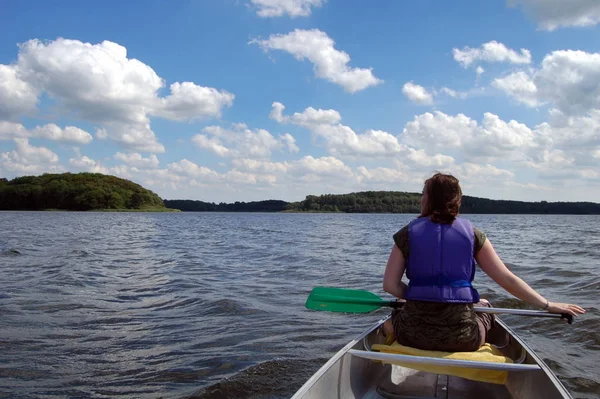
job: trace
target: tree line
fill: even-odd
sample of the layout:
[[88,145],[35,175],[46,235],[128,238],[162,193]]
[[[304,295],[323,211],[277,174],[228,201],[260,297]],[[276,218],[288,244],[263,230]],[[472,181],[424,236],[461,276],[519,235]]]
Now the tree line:
[[96,173],[65,173],[63,174],[44,174],[40,176],[28,176],[18,177],[12,180],[0,179],[0,210],[34,210],[53,209],[82,211],[104,209],[134,209],[165,208],[163,201],[158,195],[133,182],[113,176]]
[[[220,212],[329,212],[356,213],[419,213],[421,194],[416,193],[385,191],[369,191],[337,195],[330,194],[317,196],[313,195],[306,196],[305,200],[297,202],[289,202],[272,200],[251,202],[217,203],[189,200],[164,200],[167,207],[184,211],[199,212],[205,211]],[[469,196],[463,196],[460,213],[468,214],[600,214],[600,204],[588,202],[531,202],[504,200],[494,200]]]
[[[190,200],[163,200],[156,194],[131,181],[113,176],[96,173],[66,173],[18,177],[12,180],[0,178],[0,210],[32,210],[51,209],[74,210],[116,209],[165,209],[165,207],[190,212],[332,212],[355,213],[409,213],[416,214],[420,212],[420,193],[388,191],[370,191],[336,195],[330,194],[317,196],[309,194],[303,201],[291,202],[272,200],[247,202],[219,203]],[[487,199],[463,195],[461,214],[600,214],[600,204],[588,202],[531,202]]]
[[166,207],[180,210],[186,212],[278,212],[285,211],[289,203],[285,201],[277,200],[272,200],[249,202],[219,203],[207,202],[192,200],[167,200],[163,200]]

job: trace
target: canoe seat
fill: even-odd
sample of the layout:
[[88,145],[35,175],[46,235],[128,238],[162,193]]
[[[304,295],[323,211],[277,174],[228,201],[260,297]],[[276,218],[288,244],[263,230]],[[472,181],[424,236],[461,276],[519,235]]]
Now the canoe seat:
[[540,370],[539,365],[523,364],[514,364],[512,359],[503,355],[498,349],[487,343],[474,352],[446,352],[422,350],[402,345],[394,341],[392,345],[373,344],[371,349],[378,352],[350,350],[352,355],[402,366],[432,373],[456,376],[472,380],[498,384],[505,384],[509,371],[527,371]]

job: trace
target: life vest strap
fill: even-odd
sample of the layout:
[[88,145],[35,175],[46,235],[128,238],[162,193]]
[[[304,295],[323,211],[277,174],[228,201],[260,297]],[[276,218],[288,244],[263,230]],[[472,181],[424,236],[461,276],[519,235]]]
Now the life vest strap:
[[446,286],[455,287],[472,287],[472,285],[469,281],[465,280],[451,280],[443,276],[436,277],[426,277],[414,278],[409,281],[409,287],[428,286],[435,286],[442,287]]

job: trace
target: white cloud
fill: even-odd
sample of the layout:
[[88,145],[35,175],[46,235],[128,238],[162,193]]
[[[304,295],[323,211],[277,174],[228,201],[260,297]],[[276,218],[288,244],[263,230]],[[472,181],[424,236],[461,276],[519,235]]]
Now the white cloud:
[[43,126],[38,126],[31,131],[31,136],[33,137],[46,139],[54,141],[64,142],[84,145],[90,143],[93,139],[89,133],[79,128],[72,126],[67,126],[63,129],[55,124],[48,124]]
[[219,156],[224,157],[228,156],[231,152],[230,149],[223,145],[220,139],[216,137],[210,137],[201,134],[197,134],[192,138],[192,142],[199,148],[208,150],[214,153]]
[[556,110],[552,110],[549,122],[545,122],[537,126],[536,130],[540,136],[548,137],[550,144],[563,150],[573,150],[577,151],[583,149],[592,150],[596,148],[600,148],[600,110],[592,110],[585,116],[568,116]]
[[207,116],[220,117],[222,109],[226,107],[231,107],[235,96],[227,91],[222,91],[212,88],[199,86],[191,82],[184,82],[182,83],[174,83],[170,86],[171,94],[165,98],[159,100],[161,105],[157,110],[153,112],[155,115],[174,120],[186,120],[198,118],[203,118]]
[[35,163],[37,162],[45,164],[54,164],[59,162],[59,158],[57,154],[50,150],[44,147],[35,147],[30,145],[27,139],[23,138],[19,138],[14,140],[16,145],[16,153],[21,161]]
[[581,51],[565,50],[567,51],[555,51],[544,57],[540,70],[536,72],[533,79],[538,89],[540,98],[544,101],[549,101],[557,106],[561,111],[574,114],[581,113],[594,108],[600,108],[600,53],[589,53]]
[[417,104],[424,105],[429,105],[433,104],[433,95],[426,90],[423,86],[418,85],[411,82],[408,82],[404,84],[402,91],[405,96],[413,102]]
[[431,150],[435,150],[445,148],[460,148],[465,138],[472,137],[472,132],[478,128],[477,122],[463,114],[452,116],[437,111],[434,113],[426,113],[416,116],[413,121],[408,122],[405,126],[400,140],[408,145],[427,148]]
[[596,181],[600,180],[600,172],[596,169],[584,169],[579,171],[579,175],[582,179],[587,180],[592,180]]
[[517,101],[531,107],[535,107],[541,104],[538,99],[538,91],[536,86],[530,76],[523,71],[519,71],[511,74],[503,78],[496,78],[492,83],[493,86],[511,96]]
[[439,154],[439,153],[432,156],[428,155],[423,149],[419,149],[407,148],[406,162],[407,161],[419,169],[442,168],[448,168],[454,165],[455,161],[453,157],[447,155]]
[[531,160],[530,160],[524,164],[528,167],[540,171],[544,174],[548,175],[550,171],[559,171],[562,173],[572,169],[575,160],[562,150],[558,149],[544,149],[534,154]]
[[369,169],[364,166],[359,166],[357,169],[357,178],[360,183],[392,183],[390,184],[405,182],[411,179],[409,171],[383,167],[378,167]]
[[481,66],[477,66],[476,70],[476,74],[479,76],[481,76],[485,71],[485,69]]
[[519,54],[517,51],[508,48],[503,44],[496,41],[491,41],[486,43],[485,43],[479,48],[465,47],[461,50],[457,48],[453,48],[453,55],[455,60],[465,68],[478,61],[491,62],[508,62],[514,64],[527,64],[531,63],[531,54],[529,50],[525,49],[521,49]]
[[541,29],[551,31],[561,27],[567,27],[571,26],[582,27],[586,27],[593,26],[600,23],[600,3],[596,0],[507,0],[510,6],[521,6],[527,15],[536,21]]
[[349,177],[353,175],[352,170],[340,160],[334,157],[329,156],[317,158],[308,155],[295,162],[292,166],[292,173],[299,174],[308,174],[322,176],[335,176],[336,178]]
[[276,138],[269,132],[264,129],[249,129],[245,124],[235,124],[230,130],[219,126],[210,126],[206,127],[202,130],[204,134],[197,134],[192,138],[192,142],[199,148],[208,150],[222,157],[262,158],[269,157],[273,151],[286,150],[293,153],[300,151],[295,143],[295,139],[291,135],[287,133]]
[[282,103],[278,102],[273,102],[272,105],[272,109],[270,113],[269,114],[269,118],[281,123],[285,122],[290,118],[288,117],[284,117],[283,114],[285,107]]
[[286,133],[280,136],[280,140],[283,146],[287,151],[291,153],[295,153],[299,152],[299,148],[296,144],[295,138],[290,134]]
[[549,186],[539,184],[531,183],[521,183],[513,181],[508,181],[507,185],[525,189],[530,190],[534,192],[545,191],[550,191],[554,190],[554,188]]
[[326,148],[333,155],[378,157],[379,156],[391,156],[405,149],[398,142],[397,138],[387,132],[378,130],[369,130],[361,134],[355,133],[351,128],[340,123],[341,119],[339,112],[332,110],[315,109],[311,107],[307,108],[301,113],[295,113],[291,116],[283,116],[284,105],[280,103],[273,103],[272,118],[282,123],[288,122],[309,128],[315,135],[324,140]]
[[514,120],[506,122],[496,115],[491,113],[485,112],[483,120],[482,127],[473,138],[474,144],[481,153],[495,154],[502,157],[506,153],[514,151],[519,152],[536,146],[535,140],[535,136],[531,129],[527,126]]
[[245,170],[253,173],[257,176],[267,176],[266,181],[273,185],[278,179],[292,186],[299,182],[326,182],[333,177],[338,178],[343,178],[350,181],[354,179],[354,175],[351,168],[342,161],[332,156],[328,156],[316,158],[309,155],[296,160],[281,162],[274,162],[262,160],[248,159],[238,159],[232,161],[233,167],[238,170]]
[[110,121],[103,124],[107,127],[96,131],[96,137],[101,140],[108,138],[125,148],[144,152],[159,153],[165,153],[165,148],[162,144],[158,142],[154,133],[151,128],[149,123],[141,124],[126,124]]
[[[596,174],[581,171],[597,169],[598,161],[596,155],[600,147],[600,110],[593,110],[586,116],[572,116],[566,115],[557,110],[552,110],[550,120],[531,128],[526,125],[513,120],[506,122],[493,113],[485,113],[481,124],[462,114],[452,116],[439,112],[422,114],[417,116],[405,126],[400,142],[420,149],[418,150],[408,147],[409,154],[401,159],[408,161],[419,161],[422,166],[458,173],[472,183],[478,181],[485,185],[485,179],[493,178],[511,179],[521,167],[536,171],[540,178],[566,179],[592,179]],[[512,162],[511,170],[503,169],[490,162]],[[463,160],[468,162],[459,164],[446,154],[456,153]],[[447,153],[430,156],[433,151],[443,151]],[[412,169],[423,170],[417,165],[411,165]]]
[[257,7],[257,15],[264,18],[271,17],[280,17],[284,15],[287,15],[293,18],[296,17],[305,17],[310,15],[313,7],[321,7],[327,0],[250,0],[253,6]]
[[0,140],[11,140],[17,138],[24,138],[30,134],[22,124],[4,121],[0,121]]
[[262,184],[273,184],[276,180],[275,176],[262,174],[256,174],[244,172],[234,169],[222,174],[204,166],[199,165],[186,159],[180,161],[168,164],[167,170],[162,173],[168,176],[179,176],[171,180],[180,184],[186,184],[186,178],[192,178],[192,180],[187,180],[187,183],[200,187],[213,187],[224,184],[247,184],[251,185]]
[[317,110],[312,107],[308,107],[301,113],[297,112],[290,116],[284,116],[283,113],[285,106],[279,102],[274,102],[272,105],[272,110],[268,117],[281,123],[291,123],[302,126],[307,127],[324,124],[329,125],[338,124],[341,120],[341,116],[338,111],[331,109],[326,110],[320,109]]
[[398,141],[396,137],[384,131],[378,130],[368,130],[364,133],[358,134],[353,131],[350,127],[339,124],[340,125],[320,125],[313,128],[313,132],[325,140],[326,146],[330,153],[334,155],[359,156],[370,157],[391,156],[399,153],[405,149]]
[[497,79],[493,82],[494,86],[502,90],[520,102],[532,107],[548,102],[562,112],[568,114],[583,115],[591,110],[600,108],[600,53],[589,53],[582,51],[564,50],[562,51],[555,51],[545,56],[539,69],[527,73],[523,71],[516,72],[504,78]]
[[[186,198],[185,194],[182,195],[182,190],[191,187],[191,182],[189,176],[183,176],[168,170],[169,169],[155,169],[152,173],[147,175],[140,179],[144,186],[152,189],[156,192],[161,190],[163,194],[162,198],[177,199],[193,199],[191,198]],[[164,195],[168,190],[171,194]]]
[[[141,170],[134,166],[123,165],[107,166],[103,165],[102,163],[88,157],[79,154],[76,158],[69,159],[69,170],[73,170],[79,172],[84,171],[94,173],[99,173],[116,176],[123,178],[132,180],[141,176],[150,170]],[[151,171],[155,172],[155,170]]]
[[60,142],[84,145],[90,143],[93,139],[89,133],[79,128],[72,126],[68,126],[63,129],[55,124],[48,124],[27,130],[22,124],[4,121],[0,121],[0,140],[19,138],[40,138]]
[[139,153],[124,153],[118,152],[114,155],[114,159],[121,161],[128,165],[137,167],[142,168],[157,168],[159,165],[159,161],[155,154],[151,154],[149,157],[145,158]]
[[465,92],[461,92],[450,89],[446,87],[441,87],[440,92],[445,94],[453,98],[457,98],[464,99],[468,97],[469,93]]
[[59,159],[58,155],[49,149],[42,147],[37,147],[30,145],[27,138],[14,138],[16,150],[0,154],[0,169],[19,174],[24,174],[48,172],[53,171],[61,171],[62,167],[59,164]]
[[167,169],[169,171],[176,174],[190,176],[196,178],[200,178],[208,180],[215,181],[219,179],[219,174],[213,170],[209,168],[202,166],[197,165],[197,164],[186,159],[176,162],[168,164]]
[[455,99],[465,99],[475,95],[482,94],[485,90],[485,88],[473,88],[467,91],[459,91],[445,87],[438,90],[434,89],[430,92],[423,87],[409,82],[403,86],[403,94],[413,102],[422,105],[433,105],[436,98],[443,94]]
[[34,111],[38,100],[38,91],[28,83],[22,80],[18,75],[18,71],[16,67],[12,65],[6,65],[0,64],[0,119],[9,120],[14,119],[20,115],[26,114]]
[[19,48],[18,61],[12,65],[0,65],[0,101],[4,96],[17,97],[19,101],[11,101],[10,110],[0,104],[0,113],[14,117],[22,115],[34,107],[40,93],[44,92],[76,117],[101,125],[102,136],[113,140],[127,148],[139,151],[164,152],[164,148],[158,141],[150,125],[150,115],[175,120],[191,120],[199,118],[219,117],[223,108],[231,106],[234,97],[231,93],[197,85],[191,82],[173,83],[170,87],[171,94],[161,99],[157,93],[166,85],[151,67],[136,59],[128,58],[126,48],[110,41],[94,44],[60,38],[53,41],[44,42],[34,39],[21,44]]
[[342,179],[346,182],[355,181],[354,174],[351,168],[335,157],[329,156],[315,158],[309,155],[296,160],[281,162],[275,162],[263,160],[247,159],[238,159],[231,161],[234,169],[222,175],[223,181],[260,185],[264,187],[276,185],[284,190],[295,190],[302,186],[317,184],[330,184],[332,179]]
[[401,138],[402,143],[416,147],[420,147],[430,151],[435,151],[452,149],[457,150],[467,157],[519,157],[524,151],[537,145],[534,139],[534,133],[525,125],[513,120],[506,122],[502,120],[496,115],[489,113],[485,113],[481,126],[474,120],[462,114],[451,116],[437,111],[433,113],[425,113],[417,116],[405,125]]
[[470,186],[475,186],[479,184],[484,184],[489,185],[491,181],[495,181],[500,180],[509,181],[516,175],[510,170],[502,169],[490,164],[463,163],[454,171],[454,175],[465,183],[467,187]]
[[384,82],[373,75],[371,68],[349,68],[350,56],[345,52],[335,49],[335,42],[324,32],[317,29],[309,30],[301,30],[297,29],[287,34],[281,34],[271,35],[267,40],[252,40],[249,44],[257,44],[264,50],[283,50],[293,55],[299,60],[308,59],[313,65],[314,72],[316,76],[342,86],[347,92],[354,93]]
[[75,167],[79,169],[87,169],[92,168],[96,165],[96,161],[86,156],[80,156],[82,157],[75,158],[71,158],[69,161],[70,164]]
[[288,170],[289,166],[287,162],[274,162],[262,160],[251,159],[245,158],[240,159],[236,159],[232,160],[232,165],[237,169],[243,169],[256,172],[273,174],[278,173],[284,173]]
[[106,129],[98,128],[100,129],[97,129],[95,134],[97,139],[102,140],[108,139],[109,135]]
[[276,183],[276,177],[271,175],[253,174],[239,171],[234,169],[224,173],[221,177],[222,180],[228,183],[239,184],[245,184],[249,185],[264,184],[271,185]]
[[103,173],[107,174],[109,173],[108,169],[107,169],[100,164],[94,160],[86,156],[81,156],[69,159],[69,164],[77,170],[80,170],[97,173]]

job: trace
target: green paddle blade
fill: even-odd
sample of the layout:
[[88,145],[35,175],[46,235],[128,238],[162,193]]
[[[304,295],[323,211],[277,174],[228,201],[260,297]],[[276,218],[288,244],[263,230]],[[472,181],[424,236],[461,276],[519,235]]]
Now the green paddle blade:
[[343,312],[352,313],[367,313],[389,304],[389,302],[383,300],[375,294],[367,291],[361,290],[347,289],[328,287],[315,287],[311,292],[305,304],[308,309],[323,311]]

